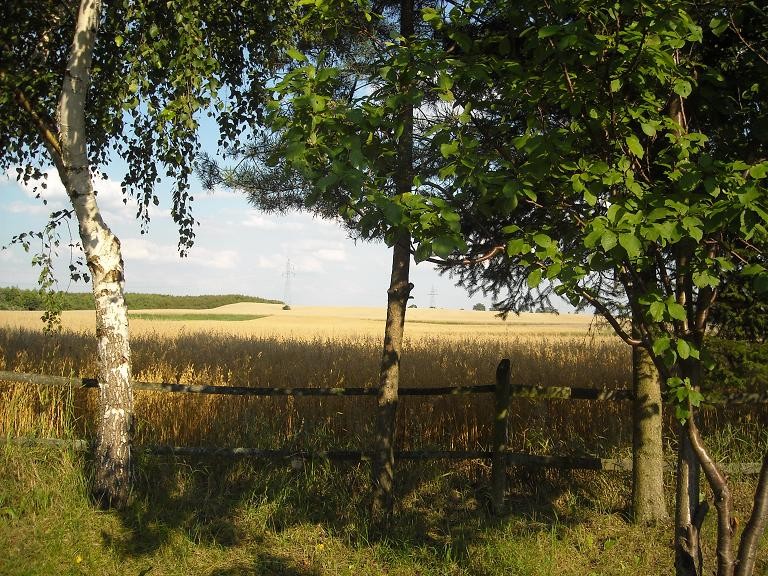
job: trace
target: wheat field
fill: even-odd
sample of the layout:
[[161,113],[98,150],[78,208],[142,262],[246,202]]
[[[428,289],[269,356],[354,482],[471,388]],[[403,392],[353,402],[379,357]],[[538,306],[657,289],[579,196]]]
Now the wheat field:
[[[377,382],[385,313],[383,309],[298,307],[287,311],[270,304],[237,304],[206,311],[156,311],[166,317],[185,314],[183,320],[131,320],[133,378],[151,382],[274,387],[374,387]],[[624,388],[630,383],[629,348],[597,326],[590,315],[523,314],[503,320],[491,312],[410,309],[400,375],[403,388],[493,384],[496,366],[503,357],[512,359],[512,380],[518,384]],[[371,397],[247,397],[222,397],[137,391],[136,398],[137,436],[138,443],[271,447],[362,448],[371,440],[375,400]],[[518,448],[543,453],[580,453],[627,445],[629,440],[628,405],[613,403],[520,400],[513,406],[513,442]],[[0,369],[90,378],[96,374],[93,311],[76,311],[62,313],[63,332],[52,336],[42,335],[38,312],[0,312]],[[399,448],[429,447],[449,449],[488,448],[492,423],[492,396],[488,394],[459,397],[401,398],[398,421]],[[5,413],[0,423],[0,434],[25,435],[31,434],[91,436],[96,402],[95,391],[41,389],[7,383],[0,388]],[[193,314],[254,314],[266,317],[245,321],[189,320]]]
[[[131,334],[140,336],[149,333],[161,336],[175,335],[182,331],[187,332],[225,333],[233,335],[304,339],[365,337],[382,338],[385,319],[385,308],[341,307],[316,307],[298,306],[286,311],[278,304],[239,303],[206,310],[141,310],[142,314],[161,314],[166,317],[179,316],[179,320],[156,321],[134,318],[130,322]],[[493,311],[479,311],[431,309],[408,309],[406,335],[411,340],[426,337],[453,338],[504,338],[527,336],[585,336],[597,331],[599,324],[594,316],[582,314],[545,314],[523,313],[502,319]],[[0,311],[0,327],[18,327],[37,329],[41,327],[40,312],[28,311]],[[93,331],[95,327],[95,312],[82,310],[78,311],[64,311],[61,316],[63,329],[71,331]],[[210,314],[263,316],[259,319],[242,321],[190,320],[194,315],[205,316]]]

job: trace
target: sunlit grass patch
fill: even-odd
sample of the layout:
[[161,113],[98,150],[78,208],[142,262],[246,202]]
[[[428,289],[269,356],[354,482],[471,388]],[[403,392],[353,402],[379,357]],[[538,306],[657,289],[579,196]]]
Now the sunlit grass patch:
[[153,321],[224,321],[228,322],[235,321],[248,321],[268,317],[268,315],[233,314],[200,313],[196,314],[192,313],[186,314],[164,313],[130,313],[128,318]]

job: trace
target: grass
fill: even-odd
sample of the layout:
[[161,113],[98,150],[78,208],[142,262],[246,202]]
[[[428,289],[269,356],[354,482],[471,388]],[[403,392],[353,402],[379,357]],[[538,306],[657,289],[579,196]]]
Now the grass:
[[153,321],[221,321],[225,322],[254,320],[267,317],[267,315],[241,314],[228,314],[206,313],[189,314],[171,313],[130,313],[128,318]]
[[[376,535],[367,523],[368,467],[364,464],[333,465],[319,460],[297,471],[288,465],[259,462],[160,458],[140,454],[136,487],[130,507],[121,513],[95,510],[86,496],[88,462],[83,455],[58,448],[28,448],[6,445],[0,449],[0,571],[2,575],[97,574],[356,576],[503,576],[672,574],[671,521],[654,527],[635,527],[625,517],[629,488],[627,477],[594,473],[510,470],[509,513],[498,519],[487,514],[487,470],[478,462],[468,462],[448,469],[440,463],[399,464],[396,518],[388,533]],[[747,478],[734,480],[738,514],[744,518],[746,497],[754,487]],[[707,565],[712,566],[713,516],[706,521]],[[757,573],[768,567],[762,550]]]
[[[87,499],[90,463],[84,455],[61,448],[28,448],[2,443],[0,453],[0,574],[12,576],[57,574],[236,575],[438,575],[443,576],[672,574],[671,523],[652,528],[631,526],[626,520],[630,486],[628,474],[509,468],[509,513],[499,519],[489,516],[489,469],[485,461],[398,463],[396,520],[387,535],[375,534],[367,522],[369,465],[310,461],[297,470],[287,462],[152,457],[138,450],[137,482],[131,506],[122,513],[97,511]],[[210,332],[185,328],[181,331],[134,332],[131,353],[136,380],[247,386],[374,386],[382,348],[377,337]],[[136,392],[137,443],[305,448],[359,448],[370,443],[374,401],[367,398],[222,398]],[[426,333],[407,339],[402,364],[401,386],[438,386],[492,383],[499,358],[511,357],[514,384],[625,387],[629,384],[629,350],[614,340],[553,334],[479,333],[443,338]],[[541,454],[626,455],[630,441],[628,405],[620,403],[520,400],[512,405],[511,448]],[[400,399],[397,448],[475,449],[488,447],[493,400],[487,396]],[[96,415],[94,391],[40,388],[0,383],[0,437],[21,435],[91,438]],[[96,375],[94,341],[91,331],[67,331],[49,338],[35,329],[0,328],[0,369],[77,376]],[[703,411],[701,426],[719,461],[756,460],[768,444],[761,406]],[[732,476],[738,518],[748,517],[755,477]],[[713,566],[714,515],[706,521],[707,566]],[[768,568],[765,550],[761,552],[758,571]],[[667,433],[672,453],[674,439],[669,421]],[[673,494],[672,477],[667,475],[667,494]]]
[[[468,575],[623,574],[650,568],[654,574],[671,574],[663,527],[651,531],[657,538],[647,541],[650,531],[633,528],[618,514],[599,514],[585,507],[574,509],[563,495],[566,483],[576,487],[570,478],[551,477],[517,485],[513,511],[501,520],[489,517],[483,502],[485,477],[481,468],[468,464],[447,474],[438,466],[403,467],[396,523],[386,536],[374,537],[366,521],[368,468],[363,465],[333,466],[320,462],[296,472],[288,466],[266,466],[260,463],[171,460],[142,457],[133,504],[123,513],[95,511],[88,500],[83,472],[89,462],[65,450],[37,449],[23,452],[8,446],[0,454],[0,499],[13,504],[0,522],[0,574],[40,574],[286,575],[295,576],[334,575]],[[578,499],[581,488],[572,488],[570,499]]]

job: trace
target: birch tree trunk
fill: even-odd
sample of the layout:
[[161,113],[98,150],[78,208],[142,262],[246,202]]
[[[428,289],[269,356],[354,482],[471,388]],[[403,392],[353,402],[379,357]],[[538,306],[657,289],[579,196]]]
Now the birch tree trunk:
[[65,186],[78,220],[80,238],[92,279],[92,287],[95,299],[97,349],[99,370],[100,412],[94,456],[95,473],[93,495],[101,506],[120,508],[126,505],[130,494],[132,470],[131,451],[133,408],[127,309],[124,298],[124,277],[120,243],[103,220],[97,204],[87,152],[87,139],[85,117],[86,98],[90,80],[91,61],[101,14],[101,0],[82,0],[80,7],[57,110],[60,151],[60,157],[55,159],[60,176]]

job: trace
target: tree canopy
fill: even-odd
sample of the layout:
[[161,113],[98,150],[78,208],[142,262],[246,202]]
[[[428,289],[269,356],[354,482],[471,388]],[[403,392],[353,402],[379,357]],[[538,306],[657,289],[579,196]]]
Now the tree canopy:
[[[222,2],[162,2],[138,3],[128,0],[105,5],[94,52],[86,115],[89,163],[103,172],[113,158],[120,157],[128,166],[121,180],[125,194],[136,201],[138,218],[149,221],[148,206],[160,203],[155,188],[161,177],[172,181],[171,213],[180,230],[179,248],[183,254],[193,243],[195,222],[191,208],[190,180],[200,148],[199,129],[206,116],[212,116],[220,132],[218,144],[226,149],[237,145],[239,135],[263,114],[264,86],[276,64],[280,40],[294,23],[286,1],[245,5]],[[55,146],[55,111],[77,11],[77,2],[10,2],[0,32],[1,59],[0,65],[0,133],[0,170],[13,170],[25,181],[41,179],[51,161],[46,146]]]

